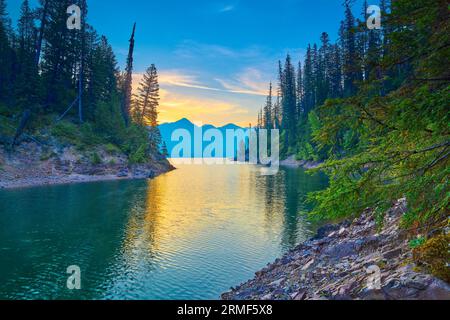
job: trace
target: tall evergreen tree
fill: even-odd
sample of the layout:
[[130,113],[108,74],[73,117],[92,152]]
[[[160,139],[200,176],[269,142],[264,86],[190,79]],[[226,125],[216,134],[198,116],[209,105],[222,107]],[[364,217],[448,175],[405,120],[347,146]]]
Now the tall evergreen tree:
[[157,127],[157,122],[159,99],[159,91],[158,76],[156,68],[154,64],[152,64],[145,73],[138,89],[138,92],[134,102],[134,112],[137,122],[141,125],[145,125],[153,127]]
[[325,31],[321,36],[321,46],[319,50],[318,57],[318,63],[317,86],[317,99],[316,104],[319,105],[323,104],[325,100],[329,97],[329,93],[331,84],[330,73],[332,59],[331,56],[331,48],[329,36]]
[[17,65],[14,71],[16,75],[15,92],[14,90],[15,100],[15,104],[22,109],[28,109],[32,107],[32,105],[37,105],[39,101],[39,87],[38,70],[34,60],[35,56],[36,29],[34,22],[34,16],[29,4],[29,0],[24,0],[21,7],[21,13],[18,22],[18,41],[16,50],[17,54]]
[[340,49],[338,43],[332,46],[330,70],[330,91],[329,98],[337,98],[342,96],[342,73],[341,54]]
[[59,1],[51,1],[49,4],[49,16],[48,25],[45,31],[45,46],[43,52],[42,75],[45,86],[45,95],[44,106],[47,110],[62,113],[75,99],[77,95],[76,85],[77,79],[76,72],[77,68],[76,65],[79,60],[79,45],[77,41],[76,33],[72,30],[68,30],[66,25],[67,17],[66,10],[72,4],[70,0],[63,0]]
[[343,62],[344,92],[344,96],[350,96],[355,94],[357,89],[356,84],[357,79],[358,81],[358,73],[360,72],[356,63],[354,63],[358,61],[357,44],[356,45],[355,19],[350,7],[350,0],[345,0],[344,4],[345,12],[345,18],[342,24],[340,32]]
[[286,60],[283,72],[283,76],[282,111],[282,126],[285,130],[285,137],[284,146],[286,152],[290,147],[294,147],[296,143],[297,119],[297,101],[296,78],[295,69],[292,63],[290,55],[288,53]]
[[281,94],[279,91],[281,90],[277,90],[277,94],[275,103],[273,103],[273,108],[272,112],[273,118],[273,125],[274,129],[280,129],[281,125]]
[[272,112],[273,108],[272,97],[273,96],[272,89],[272,83],[270,83],[269,91],[269,95],[267,96],[266,103],[263,110],[264,110],[264,114],[263,118],[264,126],[265,129],[273,129],[273,119]]
[[50,7],[50,2],[53,0],[39,0],[40,6],[37,10],[37,12],[36,12],[39,17],[40,23],[40,25],[37,37],[35,51],[35,63],[37,67],[39,65],[42,51],[42,47],[47,26]]
[[303,76],[304,92],[304,114],[306,115],[312,110],[315,105],[316,92],[315,88],[314,73],[314,63],[312,50],[310,45],[308,45],[304,66]]
[[110,108],[110,112],[113,112],[112,105],[114,100],[118,98],[117,81],[118,69],[116,59],[111,46],[105,36],[102,36],[98,44],[95,44],[91,54],[88,54],[88,61],[85,75],[87,79],[87,93],[85,96],[85,109],[86,119],[91,120],[95,120],[96,110],[101,103],[108,103]]
[[12,49],[12,37],[10,25],[10,21],[8,17],[6,4],[6,0],[0,0],[0,101],[10,104],[11,94],[12,89],[11,84],[12,78],[14,77],[13,72],[13,66],[15,58],[14,53]]
[[297,76],[297,113],[298,121],[301,117],[302,112],[303,114],[304,102],[304,91],[303,74],[303,70],[301,60],[298,65]]

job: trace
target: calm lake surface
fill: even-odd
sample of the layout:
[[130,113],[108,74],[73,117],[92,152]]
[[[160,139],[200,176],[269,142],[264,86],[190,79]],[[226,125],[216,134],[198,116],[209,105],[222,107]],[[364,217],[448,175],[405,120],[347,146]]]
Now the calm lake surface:
[[[281,168],[277,176],[262,176],[259,167],[251,165],[176,165],[179,169],[149,181],[118,181],[12,190],[0,190],[0,299],[216,299],[229,288],[253,277],[254,273],[312,235],[314,227],[308,224],[304,215],[309,208],[304,203],[307,192],[324,188],[327,184],[327,178],[321,174],[310,176],[303,169]],[[68,290],[66,284],[68,276],[66,270],[72,264],[81,268],[81,290]]]

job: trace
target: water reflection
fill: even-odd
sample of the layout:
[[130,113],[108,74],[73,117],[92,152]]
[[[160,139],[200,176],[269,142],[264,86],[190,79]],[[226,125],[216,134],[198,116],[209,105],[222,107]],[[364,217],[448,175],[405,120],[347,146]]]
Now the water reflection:
[[[0,191],[0,280],[2,284],[0,298],[97,299],[214,299],[230,287],[253,276],[254,272],[307,238],[312,230],[303,215],[308,209],[304,203],[306,193],[324,187],[327,181],[322,175],[310,176],[300,169],[282,169],[276,176],[261,176],[259,168],[249,165],[180,166],[178,170],[150,181],[126,181],[8,191]],[[73,263],[82,268],[82,291],[70,292],[65,288],[65,269]]]

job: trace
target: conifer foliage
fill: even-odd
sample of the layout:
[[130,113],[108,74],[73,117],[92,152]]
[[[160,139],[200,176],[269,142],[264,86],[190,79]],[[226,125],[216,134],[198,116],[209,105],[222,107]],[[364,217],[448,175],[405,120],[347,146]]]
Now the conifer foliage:
[[[422,223],[432,225],[447,220],[450,193],[448,181],[449,175],[450,142],[448,102],[450,97],[449,50],[449,14],[447,1],[437,0],[426,1],[414,0],[381,1],[382,19],[382,30],[368,29],[366,25],[368,3],[364,3],[362,17],[357,19],[352,12],[351,1],[345,0],[343,6],[345,18],[341,23],[338,42],[331,44],[327,33],[322,34],[320,47],[309,45],[302,68],[300,63],[297,72],[297,90],[295,95],[291,57],[287,57],[284,69],[280,63],[279,88],[282,110],[281,128],[282,132],[283,156],[296,154],[298,159],[326,161],[322,167],[330,176],[330,188],[312,195],[310,199],[318,204],[312,216],[334,219],[361,212],[368,207],[377,208],[381,214],[397,199],[406,197],[410,208],[404,219],[405,224]],[[292,108],[296,97],[298,109]],[[264,107],[263,117],[270,115]]]
[[[106,37],[98,35],[88,20],[88,4],[86,0],[40,0],[35,8],[31,7],[29,0],[23,0],[20,9],[20,16],[14,29],[7,13],[6,0],[0,0],[0,114],[1,118],[0,135],[0,143],[7,145],[16,140],[6,128],[22,126],[29,134],[37,134],[45,126],[56,132],[59,125],[73,128],[72,124],[78,125],[80,132],[90,132],[100,139],[86,139],[115,144],[131,157],[137,152],[144,155],[159,151],[159,135],[157,131],[158,85],[156,68],[153,64],[149,69],[148,77],[138,93],[136,103],[132,99],[132,86],[133,62],[135,24],[130,41],[130,48],[125,72],[121,73],[117,65],[116,57]],[[67,8],[75,3],[81,10],[81,30],[69,30],[67,26]],[[132,105],[136,105],[139,110],[139,116],[131,121]],[[143,162],[146,157],[139,157]]]

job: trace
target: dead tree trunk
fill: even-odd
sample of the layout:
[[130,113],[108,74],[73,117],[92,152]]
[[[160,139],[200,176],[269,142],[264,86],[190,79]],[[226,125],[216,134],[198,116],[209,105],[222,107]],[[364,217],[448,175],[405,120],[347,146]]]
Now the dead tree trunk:
[[125,77],[123,87],[122,113],[124,120],[126,126],[128,126],[130,121],[131,106],[132,88],[132,82],[133,62],[133,58],[134,46],[135,42],[134,38],[136,26],[135,22],[133,29],[131,37],[129,41],[130,43],[126,69],[125,70]]
[[23,132],[31,116],[31,112],[30,109],[26,109],[23,114],[19,125],[16,131],[16,133],[11,144],[11,149],[14,149],[14,147],[16,144],[18,139],[19,139]]
[[50,1],[46,0],[45,1],[42,12],[41,19],[41,25],[39,31],[38,38],[36,43],[35,54],[35,63],[38,67],[40,60],[43,39],[46,26],[48,13],[49,11],[49,2]]

